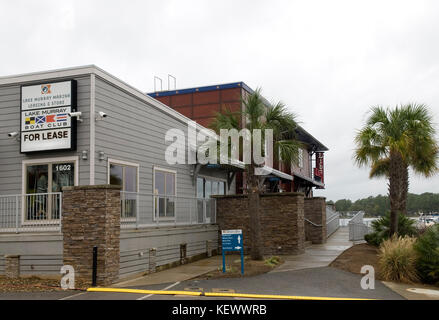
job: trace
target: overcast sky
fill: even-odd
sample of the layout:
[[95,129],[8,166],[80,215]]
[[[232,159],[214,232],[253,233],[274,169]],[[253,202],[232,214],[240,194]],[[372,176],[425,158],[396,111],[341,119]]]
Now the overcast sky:
[[[352,160],[354,134],[356,129],[360,128],[370,107],[374,105],[393,106],[400,103],[414,102],[427,103],[433,113],[435,122],[439,121],[439,1],[254,1],[128,1],[66,1],[25,1],[16,0],[0,2],[1,76],[7,75],[94,64],[141,90],[149,92],[154,90],[153,75],[160,76],[167,87],[167,73],[177,77],[177,88],[241,81],[253,88],[261,87],[266,98],[275,101],[281,100],[300,116],[301,125],[330,149],[325,156],[326,189],[315,193],[333,200],[348,198],[353,200],[371,195],[387,194],[386,180],[368,180],[368,170],[355,167]],[[410,193],[439,192],[439,176],[426,180],[411,175]]]

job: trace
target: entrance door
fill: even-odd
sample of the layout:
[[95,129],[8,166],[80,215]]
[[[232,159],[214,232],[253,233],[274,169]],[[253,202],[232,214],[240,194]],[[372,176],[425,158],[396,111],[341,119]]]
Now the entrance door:
[[62,191],[62,187],[67,186],[73,186],[75,179],[75,162],[70,162],[43,163],[35,164],[30,164],[26,165],[26,194],[24,197],[25,212],[24,221],[39,221],[56,220],[60,218],[61,200],[59,194],[54,194]]

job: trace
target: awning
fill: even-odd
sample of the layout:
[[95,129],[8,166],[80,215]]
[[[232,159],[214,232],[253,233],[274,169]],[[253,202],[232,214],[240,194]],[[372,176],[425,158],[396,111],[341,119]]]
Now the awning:
[[293,176],[297,177],[301,179],[311,183],[312,185],[323,188],[325,187],[324,183],[319,182],[312,179],[303,175],[293,172]]

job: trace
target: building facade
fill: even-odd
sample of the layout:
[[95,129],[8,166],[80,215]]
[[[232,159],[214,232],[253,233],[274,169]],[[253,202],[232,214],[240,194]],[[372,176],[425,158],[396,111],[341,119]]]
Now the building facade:
[[[95,66],[74,68],[4,77],[0,77],[0,256],[11,254],[21,255],[21,274],[58,274],[62,264],[63,236],[60,231],[62,212],[62,187],[113,184],[121,187],[121,277],[144,271],[147,248],[157,248],[157,266],[180,260],[180,245],[185,242],[188,257],[206,252],[206,241],[217,243],[218,235],[214,207],[209,195],[230,193],[230,168],[201,166],[190,164],[169,164],[165,158],[166,143],[165,136],[170,127],[185,132],[190,119]],[[0,273],[4,268],[4,259],[0,259]]]
[[[244,110],[243,99],[255,91],[243,82],[236,82],[234,83],[222,84],[184,89],[154,92],[149,94],[151,96],[207,128],[215,117],[215,114],[223,112],[227,110],[234,112],[240,112]],[[299,151],[299,164],[288,164],[281,161],[274,161],[273,168],[275,169],[274,174],[266,178],[265,186],[267,192],[287,191],[298,192],[303,192],[308,196],[312,196],[312,192],[313,188],[324,188],[324,154],[328,149],[301,126],[296,129],[296,138],[303,144],[303,148]],[[236,187],[235,192],[239,194],[245,192],[245,173],[238,173],[236,176]],[[240,121],[241,125],[246,122],[244,117]],[[265,105],[269,105],[268,100]]]

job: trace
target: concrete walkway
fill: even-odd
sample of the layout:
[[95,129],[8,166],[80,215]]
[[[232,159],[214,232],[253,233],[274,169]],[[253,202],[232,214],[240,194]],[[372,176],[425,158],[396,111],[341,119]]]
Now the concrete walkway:
[[349,241],[349,231],[348,227],[341,227],[332,235],[331,235],[325,244],[312,245],[306,249],[304,254],[299,255],[283,256],[286,262],[271,272],[273,273],[291,271],[311,268],[326,267],[340,255],[344,251],[352,246],[353,242]]
[[[306,249],[305,253],[301,255],[282,256],[285,260],[284,264],[277,268],[273,272],[280,272],[291,271],[310,268],[325,267],[329,265],[333,260],[345,250],[352,246],[352,242],[348,240],[349,232],[347,227],[342,227],[332,235],[328,240],[326,244],[318,245],[313,245]],[[134,279],[123,281],[112,286],[114,287],[129,287],[155,285],[165,283],[180,282],[189,280],[214,270],[222,266],[222,256],[215,256],[210,258],[204,259],[191,263],[162,271]],[[236,256],[227,256],[227,260],[232,259],[237,259]]]

